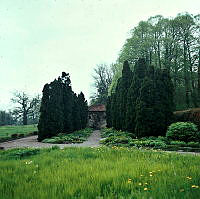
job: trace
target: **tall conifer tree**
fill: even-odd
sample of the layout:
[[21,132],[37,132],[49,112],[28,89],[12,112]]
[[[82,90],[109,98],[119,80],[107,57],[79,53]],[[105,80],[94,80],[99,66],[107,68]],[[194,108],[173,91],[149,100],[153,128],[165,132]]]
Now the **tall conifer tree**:
[[85,100],[84,94],[81,92],[78,96],[78,102],[80,109],[80,114],[81,124],[81,128],[86,128],[88,120],[88,109],[87,100]]
[[132,81],[130,86],[128,90],[127,99],[126,111],[125,122],[126,130],[131,131],[129,132],[134,132],[135,128],[136,107],[136,101],[140,94],[139,92],[140,92],[141,85],[146,74],[147,66],[145,60],[141,58],[141,59],[138,60],[135,65],[134,70]]
[[41,114],[38,126],[39,133],[38,140],[40,141],[46,138],[54,136],[60,133],[69,133],[74,130],[78,130],[86,127],[87,123],[88,115],[87,117],[88,111],[87,102],[84,97],[83,93],[81,93],[78,98],[71,88],[71,83],[70,79],[69,74],[63,72],[61,77],[60,77],[49,84],[44,85],[42,101],[40,110]]

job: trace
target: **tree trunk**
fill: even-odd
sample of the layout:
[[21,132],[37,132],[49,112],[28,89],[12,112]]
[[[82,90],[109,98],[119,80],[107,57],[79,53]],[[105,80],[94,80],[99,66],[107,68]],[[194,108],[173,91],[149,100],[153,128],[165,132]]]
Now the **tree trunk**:
[[27,125],[27,115],[25,111],[23,114],[23,125]]
[[200,48],[199,50],[199,54],[198,67],[198,97],[200,103]]
[[193,74],[193,69],[192,64],[193,66],[191,55],[190,48],[188,42],[187,43],[187,49],[189,61],[189,67],[190,71],[191,85],[192,86],[191,93],[191,97],[194,107],[198,107],[198,101],[196,92],[195,83],[195,78]]
[[184,39],[183,49],[184,53],[183,51],[184,59],[184,72],[185,88],[185,100],[187,108],[191,107],[190,106],[189,94],[190,92],[189,86],[189,82],[187,68],[187,61],[186,52],[187,48],[186,46],[186,42]]

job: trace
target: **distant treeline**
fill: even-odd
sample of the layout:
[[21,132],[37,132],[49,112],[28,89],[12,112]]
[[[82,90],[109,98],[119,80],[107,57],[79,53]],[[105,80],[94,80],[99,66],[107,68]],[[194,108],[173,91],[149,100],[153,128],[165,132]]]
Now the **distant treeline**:
[[11,113],[4,111],[0,111],[0,126],[9,125],[11,125],[15,123]]

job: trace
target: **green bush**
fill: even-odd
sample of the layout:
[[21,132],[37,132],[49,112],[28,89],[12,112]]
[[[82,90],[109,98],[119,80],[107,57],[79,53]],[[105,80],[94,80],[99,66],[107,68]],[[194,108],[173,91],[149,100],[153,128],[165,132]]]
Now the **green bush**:
[[171,143],[170,142],[170,140],[166,137],[162,136],[158,136],[157,140],[162,141],[167,144]]
[[13,134],[12,133],[11,138],[15,139],[18,138],[18,134]]
[[200,148],[200,143],[198,142],[188,142],[187,145],[188,147],[199,148]]
[[101,137],[104,138],[112,136],[123,136],[131,138],[129,137],[134,138],[135,138],[135,135],[132,133],[127,132],[119,130],[119,131],[112,128],[105,128],[101,130]]
[[171,140],[170,145],[174,145],[182,147],[186,147],[187,145],[187,143],[183,141],[172,141]]
[[165,148],[167,146],[163,141],[155,140],[133,140],[130,144],[131,146],[135,146],[139,148],[141,147],[145,147],[160,148]]
[[199,133],[196,125],[192,123],[186,122],[176,122],[178,123],[174,123],[169,126],[167,131],[166,136],[168,139],[182,141],[187,142],[194,141],[198,141],[199,139]]
[[112,136],[105,138],[106,139],[100,141],[101,144],[104,144],[108,146],[112,146],[122,144],[122,145],[124,144],[128,144],[130,143],[132,139],[124,136]]
[[34,149],[26,148],[22,148],[20,149],[12,149],[8,151],[4,151],[0,156],[1,157],[2,155],[3,159],[19,159],[28,157],[34,155],[38,154],[40,151],[40,149]]

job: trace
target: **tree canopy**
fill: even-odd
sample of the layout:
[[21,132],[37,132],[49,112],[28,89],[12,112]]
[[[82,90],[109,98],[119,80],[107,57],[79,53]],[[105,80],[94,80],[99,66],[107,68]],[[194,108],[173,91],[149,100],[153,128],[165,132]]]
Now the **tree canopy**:
[[118,80],[121,76],[122,65],[124,61],[128,61],[132,70],[135,66],[135,64],[140,57],[144,57],[148,65],[152,65],[156,68],[162,69],[166,69],[169,71],[174,87],[175,94],[174,98],[176,106],[176,110],[192,107],[198,107],[200,104],[200,15],[194,15],[187,13],[177,14],[176,18],[164,18],[163,16],[159,15],[151,17],[146,21],[141,21],[135,28],[130,31],[130,36],[126,41],[120,52],[116,65],[118,69],[114,75],[110,90],[111,91],[115,90]]

